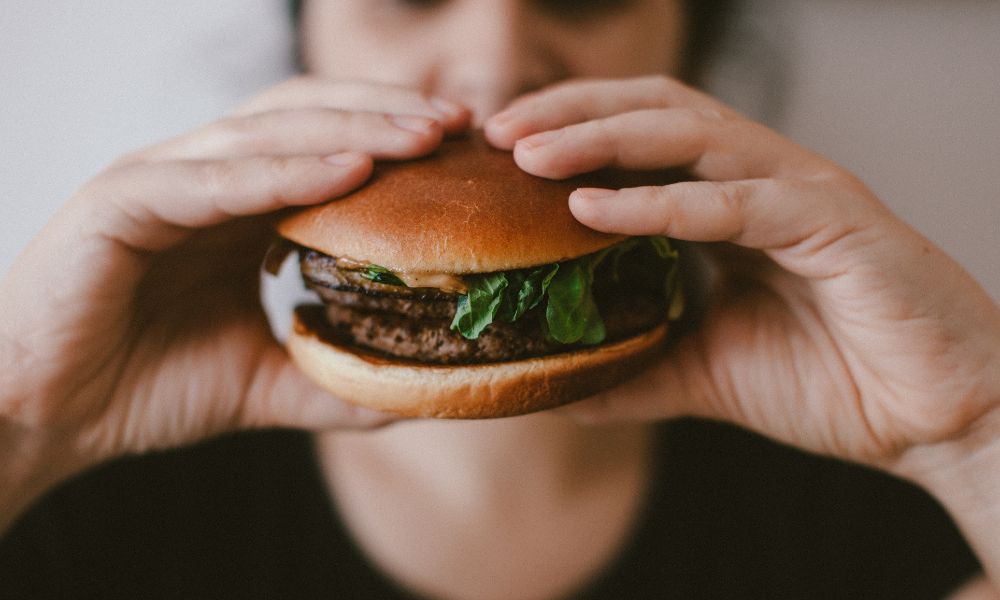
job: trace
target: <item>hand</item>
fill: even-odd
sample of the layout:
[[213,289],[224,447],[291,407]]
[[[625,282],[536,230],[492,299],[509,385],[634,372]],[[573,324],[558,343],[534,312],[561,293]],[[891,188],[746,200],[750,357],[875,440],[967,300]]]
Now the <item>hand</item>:
[[363,185],[372,170],[372,159],[407,159],[436,149],[445,133],[467,128],[470,116],[465,108],[403,89],[357,83],[337,84],[299,78],[269,91],[232,116],[184,136],[124,157],[80,189],[21,255],[0,288],[0,455],[7,457],[0,471],[32,463],[33,472],[21,467],[14,480],[48,482],[96,462],[122,454],[181,445],[230,430],[249,427],[284,426],[318,429],[371,426],[385,421],[383,416],[350,407],[318,389],[298,373],[271,335],[259,302],[258,285],[261,258],[272,236],[273,210],[323,202]]
[[648,374],[598,397],[567,408],[569,413],[597,420],[653,418],[690,414],[731,421],[808,450],[883,466],[892,465],[909,450],[959,438],[1000,409],[1000,310],[971,278],[937,248],[899,221],[851,174],[703,94],[663,77],[627,80],[570,82],[521,98],[486,123],[487,136],[496,146],[513,149],[518,164],[531,174],[558,179],[610,165],[628,169],[686,167],[700,181],[616,191],[578,189],[568,201],[579,221],[601,231],[638,235],[662,234],[685,240],[711,242],[721,276],[701,328],[678,342]]

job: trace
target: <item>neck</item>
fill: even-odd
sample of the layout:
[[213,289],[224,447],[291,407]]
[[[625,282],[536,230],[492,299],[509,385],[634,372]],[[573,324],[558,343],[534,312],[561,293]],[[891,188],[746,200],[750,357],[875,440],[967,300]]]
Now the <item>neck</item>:
[[536,591],[566,592],[584,581],[612,557],[641,507],[648,478],[651,440],[647,426],[587,427],[558,416],[544,413],[504,420],[461,422],[423,421],[400,424],[374,433],[329,435],[319,439],[320,456],[335,499],[348,526],[366,552],[388,573],[411,587],[437,595],[475,598],[474,589],[506,590],[513,597],[535,596]]

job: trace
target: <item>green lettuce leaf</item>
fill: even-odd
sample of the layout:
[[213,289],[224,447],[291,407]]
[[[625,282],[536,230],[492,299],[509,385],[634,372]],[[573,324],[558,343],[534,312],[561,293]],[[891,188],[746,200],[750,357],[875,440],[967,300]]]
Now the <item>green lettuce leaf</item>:
[[405,283],[401,279],[388,269],[379,265],[371,264],[362,272],[362,276],[372,281],[383,284],[396,286],[407,287]]
[[579,260],[565,265],[560,268],[548,289],[548,303],[546,309],[546,319],[550,335],[559,342],[565,344],[582,343],[597,343],[605,337],[604,325],[593,298],[592,290],[594,262]]
[[507,285],[502,291],[499,306],[493,320],[495,321],[512,322],[516,320],[515,314],[517,305],[517,297],[526,277],[525,271],[509,271],[504,273],[507,280]]
[[494,321],[504,299],[504,291],[508,286],[508,280],[505,273],[491,273],[466,278],[468,293],[459,298],[456,312],[450,329],[457,331],[467,339],[476,339],[484,329]]
[[606,329],[593,295],[594,273],[605,263],[613,280],[625,285],[629,283],[622,280],[626,273],[636,274],[635,268],[625,269],[626,265],[642,265],[641,277],[663,278],[665,299],[671,299],[677,290],[676,274],[677,254],[665,237],[631,238],[619,244],[580,258],[540,267],[466,277],[469,292],[459,298],[457,309],[451,328],[469,339],[476,339],[493,321],[515,322],[538,306],[545,306],[540,313],[540,325],[547,338],[565,344],[598,344],[606,338]]
[[670,244],[668,238],[660,236],[654,236],[646,238],[650,244],[661,258],[675,260],[678,258],[677,252]]
[[518,292],[517,299],[510,322],[516,321],[542,301],[559,269],[559,264],[552,264],[534,270],[527,274],[521,284]]

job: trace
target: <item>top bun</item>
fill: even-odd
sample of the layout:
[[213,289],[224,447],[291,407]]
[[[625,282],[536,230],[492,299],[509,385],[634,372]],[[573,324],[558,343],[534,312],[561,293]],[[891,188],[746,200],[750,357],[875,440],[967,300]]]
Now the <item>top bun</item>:
[[621,241],[625,237],[597,232],[578,223],[569,211],[567,199],[572,190],[586,184],[616,187],[617,178],[611,175],[556,181],[543,179],[524,172],[515,163],[511,152],[490,147],[479,131],[465,137],[445,141],[435,153],[419,160],[378,165],[370,183],[351,194],[321,206],[308,208],[280,222],[278,230],[286,239],[330,255],[377,264],[398,272],[440,272],[458,274],[501,271],[557,262],[595,252]]

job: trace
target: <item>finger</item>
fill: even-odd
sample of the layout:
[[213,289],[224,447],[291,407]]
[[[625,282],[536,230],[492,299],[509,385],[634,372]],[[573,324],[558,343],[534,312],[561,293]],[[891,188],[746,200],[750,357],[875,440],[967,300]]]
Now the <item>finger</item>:
[[669,108],[628,112],[552,130],[522,139],[515,146],[514,155],[519,166],[528,172],[543,177],[559,179],[609,166],[631,169],[653,169],[685,167],[697,178],[716,180],[744,179],[775,176],[809,175],[821,161],[816,156],[761,125],[749,121],[720,118],[717,113],[681,108]]
[[[872,227],[886,212],[875,200],[862,193],[854,193],[816,182],[792,180],[751,180],[730,182],[685,182],[664,186],[633,188],[620,190],[580,189],[571,194],[569,204],[574,216],[582,223],[596,230],[631,235],[665,235],[679,239],[704,242],[727,241],[746,247],[767,251],[783,266],[803,276],[820,277],[836,275],[849,265],[852,257],[860,257],[863,253],[851,251],[871,243]],[[825,260],[831,251],[837,253],[837,260]]]
[[[200,227],[208,227],[237,217],[268,213],[286,207],[318,203],[343,194],[362,184],[372,172],[372,160],[364,155],[348,154],[330,157],[251,158],[226,161],[188,161],[132,164],[113,169],[91,181],[63,206],[12,266],[12,274],[24,283],[11,303],[23,307],[23,314],[31,314],[41,297],[57,303],[63,313],[95,306],[114,315],[115,307],[130,302],[155,253],[185,241]],[[44,276],[51,273],[64,273],[62,277]]]
[[468,128],[472,113],[467,107],[444,98],[423,93],[406,87],[366,82],[336,82],[310,77],[299,77],[269,89],[234,112],[234,116],[244,116],[280,110],[315,108],[325,108],[352,111],[378,112],[387,114],[420,116],[438,121],[446,133],[457,133]]
[[512,149],[518,140],[538,132],[561,128],[573,124],[606,117],[620,113],[652,108],[684,107],[736,117],[736,112],[705,94],[667,77],[654,76],[623,80],[587,80],[564,83],[518,98],[506,109],[495,115],[484,124],[485,133],[492,144],[504,149]]
[[627,422],[644,422],[688,416],[716,417],[713,407],[719,404],[714,398],[708,398],[715,386],[710,381],[704,365],[691,359],[696,355],[689,351],[676,352],[679,359],[675,359],[673,353],[637,376],[611,389],[580,401],[557,408],[555,412],[586,424],[599,424]]
[[281,349],[275,347],[263,357],[251,383],[240,420],[243,427],[287,427],[317,431],[326,431],[338,429],[368,429],[383,426],[399,418],[388,414],[357,406],[338,399],[314,384],[298,370]]
[[114,241],[139,252],[153,252],[162,250],[178,242],[194,229],[218,224],[236,217],[264,214],[288,207],[314,204],[340,196],[360,186],[372,173],[371,157],[355,153],[342,153],[326,157],[259,157],[210,161],[174,161],[158,163],[138,163],[118,168],[95,180],[72,201],[66,221],[83,234]]
[[[659,361],[638,376],[610,390],[559,409],[563,414],[585,422],[596,423],[631,421],[648,421],[689,416],[732,422],[751,429],[783,433],[788,438],[788,414],[767,415],[762,409],[761,400],[773,400],[783,393],[795,398],[796,389],[783,389],[790,383],[779,375],[786,366],[782,353],[762,368],[759,358],[764,351],[773,353],[782,348],[770,348],[760,345],[764,339],[788,340],[788,324],[780,318],[763,322],[776,337],[766,338],[759,330],[761,316],[752,301],[736,301],[727,306],[724,298],[719,298],[719,303],[707,314],[702,327],[675,342]],[[775,426],[765,426],[770,418]]]
[[130,157],[129,162],[148,160],[190,160],[235,158],[268,155],[272,156],[325,155],[348,151],[362,152],[378,159],[401,159],[412,158],[429,153],[440,144],[444,133],[440,123],[427,117],[310,108],[306,109],[274,111],[219,121],[197,131],[152,147]]
[[819,317],[810,302],[789,296],[777,299],[775,289],[762,289],[758,283],[750,286],[724,286],[715,292],[714,302],[700,328],[677,341],[659,363],[635,379],[595,397],[567,407],[562,413],[588,422],[645,421],[682,416],[693,416],[730,422],[796,446],[842,456],[860,456],[857,440],[844,432],[865,430],[865,425],[854,401],[843,401],[857,395],[854,381],[844,372],[845,366],[820,359],[831,349],[821,347],[825,333],[816,335]]

